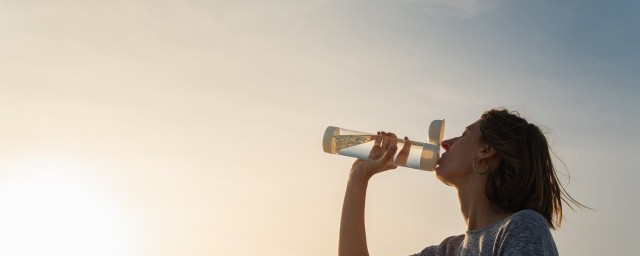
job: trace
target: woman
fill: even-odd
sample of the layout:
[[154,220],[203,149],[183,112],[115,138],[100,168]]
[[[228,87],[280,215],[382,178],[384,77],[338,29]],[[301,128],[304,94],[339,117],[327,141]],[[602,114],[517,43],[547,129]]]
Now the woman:
[[[461,136],[443,141],[441,145],[445,150],[436,166],[436,176],[444,183],[457,189],[462,214],[467,226],[466,234],[447,237],[439,245],[429,246],[417,255],[559,255],[550,230],[560,226],[562,219],[562,200],[583,206],[568,195],[557,179],[545,136],[536,125],[529,123],[517,114],[504,109],[494,109],[484,113],[479,120],[468,126]],[[343,206],[340,230],[339,255],[368,255],[364,219],[366,190],[369,179],[377,173],[396,168],[392,160],[398,146],[388,141],[395,141],[396,137],[393,133],[378,132],[378,138],[368,160],[356,160],[351,169]],[[401,149],[396,161],[403,161],[407,158],[409,142],[403,144],[408,147]]]

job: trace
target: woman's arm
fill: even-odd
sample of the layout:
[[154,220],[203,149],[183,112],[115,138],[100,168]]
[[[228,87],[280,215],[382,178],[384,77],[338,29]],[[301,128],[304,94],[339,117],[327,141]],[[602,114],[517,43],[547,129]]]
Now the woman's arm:
[[[388,170],[398,168],[392,160],[397,150],[396,142],[392,144],[388,141],[396,141],[396,136],[392,133],[379,132],[378,135],[383,135],[376,138],[373,148],[369,156],[369,160],[356,160],[353,165],[350,173],[344,200],[343,204],[340,228],[339,251],[339,256],[358,256],[369,255],[366,241],[365,222],[365,209],[366,193],[368,182],[373,175]],[[405,147],[401,150],[397,159],[400,161],[406,161],[410,147],[410,143],[404,143]],[[404,141],[409,141],[406,137]]]
[[343,204],[340,228],[339,251],[339,256],[364,255],[369,255],[366,241],[365,222],[365,210],[366,192],[369,179],[364,177],[356,177],[359,175],[350,175],[346,190]]

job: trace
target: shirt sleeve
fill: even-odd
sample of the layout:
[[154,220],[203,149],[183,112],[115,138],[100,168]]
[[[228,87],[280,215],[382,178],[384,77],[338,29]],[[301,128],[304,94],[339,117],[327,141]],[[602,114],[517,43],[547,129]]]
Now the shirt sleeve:
[[442,256],[455,255],[455,253],[461,244],[464,238],[464,235],[459,235],[457,236],[451,236],[444,239],[439,245],[435,245],[427,247],[419,253],[410,256]]
[[516,217],[510,222],[505,231],[499,251],[498,255],[506,256],[517,255],[534,255],[557,256],[558,254],[556,246],[548,226],[546,219],[536,212],[532,211],[527,211],[527,212]]

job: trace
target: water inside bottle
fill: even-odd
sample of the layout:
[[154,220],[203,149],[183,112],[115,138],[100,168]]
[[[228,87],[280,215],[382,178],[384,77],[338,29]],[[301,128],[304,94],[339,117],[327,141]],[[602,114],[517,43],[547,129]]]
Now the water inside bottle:
[[[333,138],[335,142],[335,149],[337,154],[363,159],[368,159],[375,142],[377,135],[334,135]],[[424,143],[418,142],[410,141],[411,145],[406,163],[402,163],[396,162],[396,164],[409,167],[416,168],[420,168],[420,161]],[[404,139],[396,139],[398,149],[394,158],[394,163],[404,144]]]
[[[337,152],[341,152],[341,150],[352,147],[367,143],[368,142],[375,140],[376,136],[370,135],[335,135],[337,136],[333,136],[335,140]],[[373,146],[373,144],[370,145]]]

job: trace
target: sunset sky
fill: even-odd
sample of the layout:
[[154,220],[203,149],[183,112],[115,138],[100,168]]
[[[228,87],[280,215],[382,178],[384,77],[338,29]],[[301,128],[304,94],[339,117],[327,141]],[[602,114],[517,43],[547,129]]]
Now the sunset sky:
[[[427,141],[428,124],[434,119],[446,119],[445,138],[457,136],[487,109],[502,107],[519,111],[524,117],[544,128],[552,148],[565,165],[556,161],[561,180],[573,197],[596,210],[566,210],[564,226],[552,232],[561,255],[627,255],[637,250],[640,183],[640,117],[640,3],[636,1],[547,1],[459,0],[344,1],[324,0],[287,1],[122,1],[0,1],[0,255],[172,255],[336,255],[341,207],[352,158],[323,153],[321,141],[327,125],[367,132],[390,131],[417,141]],[[366,216],[369,247],[371,255],[409,255],[466,230],[455,190],[439,182],[433,173],[404,168],[374,176],[369,185]]]

